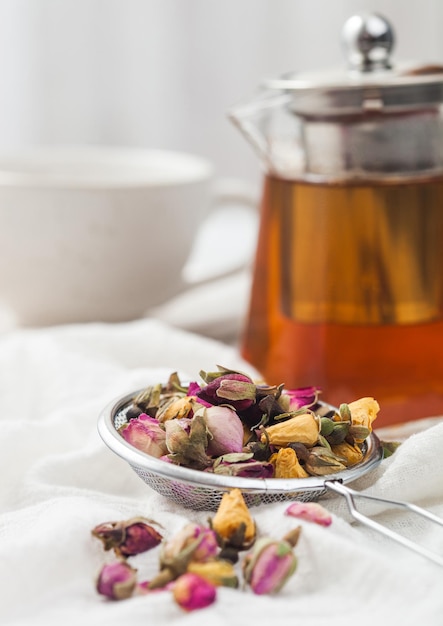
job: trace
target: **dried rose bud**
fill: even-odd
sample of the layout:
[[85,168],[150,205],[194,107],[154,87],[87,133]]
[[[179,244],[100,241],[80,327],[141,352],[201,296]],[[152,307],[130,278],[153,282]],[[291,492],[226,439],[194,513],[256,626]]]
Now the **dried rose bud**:
[[317,403],[318,397],[321,392],[321,388],[311,386],[305,387],[287,390],[283,390],[278,402],[284,407],[285,411],[296,411],[302,408],[307,408]]
[[[380,409],[378,402],[373,397],[365,397],[349,403],[348,407],[351,415],[352,426],[363,426],[371,431],[373,421],[375,420]],[[361,444],[364,438],[360,440],[355,437],[355,441]]]
[[345,464],[346,460],[344,457],[340,457],[331,450],[323,446],[315,446],[309,450],[309,453],[306,459],[304,467],[309,474],[315,476],[322,476],[340,472],[346,469],[346,465]]
[[218,548],[217,539],[214,531],[208,527],[191,522],[185,525],[182,529],[163,545],[160,558],[161,565],[168,565],[175,559],[181,555],[184,550],[188,551],[191,546],[193,550],[189,553],[190,559],[198,561],[204,561],[213,557],[217,554]]
[[187,571],[198,575],[205,579],[212,584],[216,586],[225,586],[234,588],[238,587],[239,583],[233,563],[229,561],[221,559],[214,559],[214,560],[203,562],[191,562],[188,567]]
[[203,562],[213,557],[217,554],[219,548],[216,535],[214,531],[211,528],[203,526],[197,526],[194,532],[195,537],[199,540],[198,546],[196,548],[193,553],[192,561]]
[[203,470],[212,463],[206,452],[208,442],[208,436],[206,424],[204,417],[197,412],[191,420],[187,418],[169,420],[165,422],[166,439],[166,443],[170,458],[174,463],[195,469]]
[[242,567],[245,580],[255,594],[271,594],[280,591],[281,589],[295,571],[297,566],[297,560],[293,550],[293,545],[287,540],[276,541],[266,537],[258,540],[249,554],[245,557]]
[[313,446],[318,442],[320,424],[318,419],[313,413],[309,412],[304,414],[296,415],[287,420],[278,422],[271,426],[265,428],[266,433],[261,434],[261,442],[267,442],[273,445],[280,446],[285,446],[290,443],[297,442],[301,443],[307,446]]
[[255,541],[256,533],[256,526],[242,495],[241,489],[235,488],[228,492],[224,493],[221,500],[216,513],[211,522],[211,526],[224,543],[242,549],[249,547]]
[[275,467],[274,478],[305,478],[310,476],[300,464],[295,451],[291,448],[281,448],[279,451],[271,456],[270,461]]
[[177,579],[173,588],[173,596],[178,605],[184,610],[189,612],[198,609],[204,608],[215,602],[216,598],[216,587],[205,579],[198,575],[190,572],[184,574]]
[[331,448],[332,452],[341,458],[346,459],[342,462],[348,467],[354,465],[362,461],[363,457],[363,452],[357,444],[351,445],[345,441],[337,445],[332,445]]
[[238,411],[242,411],[247,409],[255,403],[256,399],[256,386],[250,377],[243,374],[235,373],[230,373],[219,376],[196,392],[196,397],[213,405],[228,404]]
[[120,431],[121,434],[126,441],[138,449],[148,454],[157,458],[167,453],[166,440],[166,435],[164,430],[159,424],[158,420],[143,413],[137,418],[131,419],[127,426],[123,427]]
[[217,555],[219,548],[216,533],[208,527],[199,525],[194,523],[187,523],[185,527],[166,542],[162,546],[160,554],[160,572],[150,583],[149,587],[153,589],[164,586],[175,579],[186,571],[190,562],[203,562],[211,559]]
[[123,521],[101,523],[92,530],[92,534],[103,542],[105,550],[113,549],[118,556],[127,557],[132,556],[150,550],[159,544],[162,539],[162,535],[150,525],[146,519],[138,517]]
[[324,507],[317,503],[311,502],[294,502],[286,509],[285,514],[294,517],[306,520],[324,526],[329,526],[332,522],[332,518],[329,512]]
[[209,441],[207,450],[207,454],[211,456],[218,456],[232,452],[241,452],[243,448],[243,441],[244,433],[243,424],[236,412],[227,407],[219,406],[213,406],[206,409],[204,414],[209,435]]
[[192,418],[193,414],[194,402],[194,398],[187,396],[183,397],[172,397],[159,408],[156,414],[156,417],[161,423],[171,419]]
[[119,561],[113,563],[107,564],[103,566],[97,578],[96,586],[97,592],[113,600],[121,600],[129,598],[133,593],[136,586],[136,570],[131,567],[126,561]]

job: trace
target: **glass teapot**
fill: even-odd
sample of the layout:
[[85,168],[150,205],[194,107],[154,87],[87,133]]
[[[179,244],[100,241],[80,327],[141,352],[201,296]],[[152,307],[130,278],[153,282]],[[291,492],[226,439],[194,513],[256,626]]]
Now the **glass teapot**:
[[393,65],[390,57],[394,42],[393,30],[387,19],[377,14],[355,15],[345,23],[342,34],[348,65],[345,70],[307,74],[290,73],[267,81],[253,101],[233,107],[228,115],[257,152],[265,171],[261,216],[250,303],[242,344],[242,354],[270,384],[285,383],[285,387],[319,386],[324,400],[337,405],[370,395],[380,403],[379,426],[443,413],[443,66],[412,63]]

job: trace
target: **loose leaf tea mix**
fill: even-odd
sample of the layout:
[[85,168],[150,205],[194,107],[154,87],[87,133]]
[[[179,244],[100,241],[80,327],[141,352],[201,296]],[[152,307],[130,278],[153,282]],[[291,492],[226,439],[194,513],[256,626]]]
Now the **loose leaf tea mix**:
[[[147,387],[135,396],[126,411],[126,421],[118,429],[122,437],[137,449],[166,462],[193,469],[225,475],[255,478],[301,478],[326,475],[344,470],[363,460],[365,442],[379,411],[379,405],[373,397],[361,398],[335,409],[319,401],[321,390],[315,387],[286,390],[282,384],[276,386],[255,382],[246,374],[219,366],[216,372],[200,372],[202,382],[183,383],[174,372],[167,382]],[[114,552],[117,560],[103,566],[96,579],[96,591],[110,600],[123,600],[135,596],[170,590],[176,603],[186,612],[207,607],[216,601],[218,587],[243,588],[257,594],[278,593],[297,569],[297,559],[294,550],[301,532],[299,525],[281,538],[257,535],[256,524],[239,488],[224,492],[215,515],[204,526],[190,521],[176,535],[165,539],[160,525],[141,516],[124,521],[98,524],[91,534],[101,541],[105,550]],[[332,515],[318,503],[295,501],[286,508],[284,515],[327,527],[332,523]],[[139,581],[137,571],[129,562],[133,557],[158,547],[158,572],[150,581]],[[384,444],[387,456],[395,451],[398,444]]]
[[360,462],[364,455],[364,442],[371,432],[380,407],[373,397],[363,397],[332,410],[318,400],[322,390],[316,387],[286,390],[283,384],[271,385],[256,382],[244,373],[219,366],[216,372],[200,372],[202,381],[183,384],[176,373],[171,374],[167,382],[148,387],[134,397],[126,416],[126,422],[119,429],[120,434],[130,444],[151,456],[188,468],[225,475],[260,478],[302,478],[310,476],[323,476],[341,471]]
[[[296,570],[298,562],[294,550],[301,533],[301,527],[297,526],[280,539],[267,536],[257,537],[256,524],[239,489],[232,489],[223,495],[214,517],[209,519],[205,526],[190,521],[177,533],[166,540],[155,527],[156,523],[141,517],[118,522],[107,522],[97,525],[92,531],[92,535],[101,541],[106,552],[113,550],[117,560],[103,565],[96,579],[96,591],[110,600],[125,600],[138,595],[146,595],[159,591],[170,591],[175,602],[186,612],[207,607],[216,601],[218,586],[248,589],[257,595],[278,593]],[[137,571],[129,561],[137,555],[151,551],[159,545],[158,572],[150,581],[139,581]],[[304,506],[304,520],[325,524],[321,520],[332,519],[322,505],[316,505],[309,516],[311,504],[307,502]],[[288,508],[286,514],[293,515]]]

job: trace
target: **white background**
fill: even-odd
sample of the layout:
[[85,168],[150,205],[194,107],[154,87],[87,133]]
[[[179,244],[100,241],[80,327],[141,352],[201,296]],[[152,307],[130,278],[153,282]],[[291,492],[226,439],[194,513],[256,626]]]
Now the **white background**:
[[348,16],[361,11],[381,11],[393,23],[397,38],[394,59],[418,59],[426,61],[443,61],[443,2],[438,0],[175,0],[0,0],[0,152],[31,144],[111,144],[173,149],[198,153],[213,160],[220,175],[256,179],[260,171],[254,155],[225,115],[228,107],[251,96],[262,78],[291,70],[300,71],[344,64],[339,34]]

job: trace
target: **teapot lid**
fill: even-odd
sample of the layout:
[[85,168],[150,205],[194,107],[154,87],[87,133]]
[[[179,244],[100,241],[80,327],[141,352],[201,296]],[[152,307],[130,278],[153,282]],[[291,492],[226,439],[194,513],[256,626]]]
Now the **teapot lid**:
[[309,115],[325,115],[350,113],[358,111],[382,111],[387,108],[399,110],[421,108],[427,105],[433,105],[443,102],[443,65],[413,63],[404,63],[394,66],[390,57],[395,41],[393,28],[386,18],[376,13],[354,15],[347,20],[342,30],[342,42],[346,55],[348,68],[343,70],[332,70],[328,72],[288,73],[277,78],[265,80],[264,86],[272,90],[281,90],[291,94],[293,98],[291,108],[298,113]]

